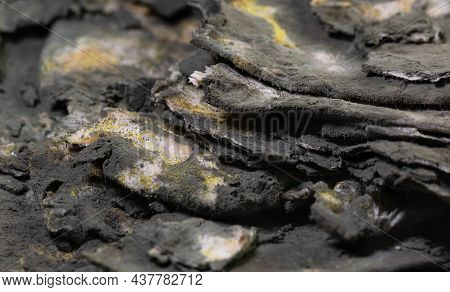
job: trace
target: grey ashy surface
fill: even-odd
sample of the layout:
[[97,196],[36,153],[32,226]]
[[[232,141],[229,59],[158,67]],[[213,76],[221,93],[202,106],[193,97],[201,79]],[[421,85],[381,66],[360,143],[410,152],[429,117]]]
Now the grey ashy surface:
[[359,53],[347,54],[348,44],[344,50],[340,41],[332,42],[320,34],[325,34],[311,18],[298,16],[311,14],[308,3],[301,1],[292,4],[288,1],[264,1],[264,7],[271,7],[275,12],[269,15],[261,15],[250,6],[242,5],[240,1],[224,1],[221,11],[208,19],[198,31],[193,41],[197,45],[225,59],[239,69],[273,86],[293,92],[337,98],[368,104],[377,104],[395,107],[414,107],[431,108],[448,107],[449,99],[448,88],[425,84],[405,83],[401,81],[374,76],[367,76],[360,68],[364,62]]
[[68,15],[71,9],[75,5],[76,1],[72,0],[63,0],[59,1],[45,0],[7,0],[0,4],[0,31],[2,32],[11,33],[19,29],[35,26],[39,27],[41,25],[47,26],[56,19],[64,17]]
[[385,46],[380,49],[370,53],[368,61],[363,66],[363,70],[372,73],[411,81],[428,82],[435,83],[450,78],[450,67],[449,58],[443,57],[450,54],[450,46],[447,44],[441,44],[437,45],[405,46],[393,45]]
[[[443,13],[425,18],[400,34],[385,29],[399,27],[440,1],[420,1],[426,5],[398,15],[398,1],[383,11],[393,17],[368,24],[361,20],[361,10],[349,9],[353,21],[343,22],[345,6],[326,8],[328,1],[204,1],[151,1],[81,0],[67,8],[70,1],[50,4],[45,14],[42,1],[28,2],[25,11],[79,48],[33,24],[10,15],[0,21],[3,74],[0,85],[0,271],[177,271],[194,270],[257,271],[351,271],[441,270],[450,268],[450,239],[446,231],[450,197],[450,139],[446,57],[448,50],[445,37],[449,24]],[[285,117],[293,113],[301,120],[300,128],[289,132],[265,127],[273,116]],[[197,49],[189,44],[191,32],[199,25],[198,15],[207,16],[193,42],[207,50]],[[389,42],[354,60],[362,48]],[[186,3],[202,8],[200,13],[192,13]],[[366,1],[347,1],[356,7]],[[288,119],[280,124],[289,128]]]

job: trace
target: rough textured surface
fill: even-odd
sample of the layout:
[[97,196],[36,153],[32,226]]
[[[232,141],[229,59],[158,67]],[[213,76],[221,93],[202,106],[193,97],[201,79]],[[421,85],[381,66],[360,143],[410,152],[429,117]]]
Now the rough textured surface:
[[115,110],[109,113],[91,128],[81,130],[68,137],[68,143],[80,145],[89,145],[101,138],[108,138],[119,137],[127,140],[137,150],[114,151],[102,166],[105,176],[126,188],[162,202],[193,212],[214,217],[247,216],[266,210],[279,208],[282,187],[274,177],[261,171],[248,172],[227,166],[222,166],[212,153],[195,147],[190,141],[166,128],[160,121],[141,117],[133,113]]
[[[216,54],[230,62],[236,67],[274,86],[295,92],[337,98],[371,104],[375,103],[394,106],[435,107],[448,107],[448,88],[426,85],[406,84],[396,80],[388,80],[378,77],[368,77],[361,71],[362,61],[357,55],[346,55],[339,45],[330,45],[327,41],[320,38],[314,30],[298,29],[298,27],[304,28],[308,19],[296,16],[292,17],[292,13],[307,13],[308,9],[303,0],[289,7],[286,1],[266,1],[267,5],[251,4],[255,1],[240,1],[236,0],[228,3],[223,3],[221,12],[209,18],[203,25],[193,40],[195,44]],[[277,11],[265,14],[260,11]]]
[[[427,244],[425,240],[420,238],[405,239],[405,246],[388,244],[383,243],[378,245],[378,250],[372,253],[356,248],[354,252],[346,252],[334,244],[327,234],[313,225],[295,226],[287,233],[281,242],[264,244],[256,249],[252,257],[246,258],[232,269],[232,271],[334,271],[393,271],[416,270],[442,270],[443,266],[436,262],[430,261],[428,257],[435,259],[431,254],[438,251],[427,252],[431,249]],[[417,250],[406,247],[416,247]]]
[[77,1],[71,0],[63,0],[59,1],[45,0],[8,0],[0,5],[0,31],[10,33],[22,28],[32,26],[48,25],[57,18],[66,16],[70,10],[71,6]]
[[7,1],[22,10],[22,15],[4,5],[0,5],[0,250],[0,271],[9,271],[385,271],[441,271],[450,269],[450,241],[445,222],[449,221],[450,183],[450,143],[448,51],[450,5],[442,0],[350,0],[342,1],[240,0],[122,1],[118,0],[30,1]]
[[[376,31],[379,36],[390,38],[390,33],[397,34],[396,39],[390,39],[394,41],[405,40],[412,42],[426,42],[432,40],[436,33],[430,35],[431,39],[423,38],[423,32],[427,33],[427,29],[432,29],[430,24],[423,26],[423,24],[431,22],[428,17],[435,18],[448,14],[448,4],[444,1],[424,0],[409,0],[377,1],[357,0],[345,1],[311,0],[310,3],[313,10],[327,27],[330,32],[351,35],[357,34],[358,28],[368,28],[369,35]],[[410,23],[409,27],[395,27],[402,23]],[[415,21],[419,18],[423,18],[418,21]],[[427,18],[422,16],[426,14]]]
[[[395,213],[385,214],[383,219],[383,214],[376,214],[377,212],[382,213],[373,201],[372,197],[362,191],[362,187],[357,183],[353,181],[344,181],[336,185],[334,190],[330,190],[327,186],[319,183],[315,187],[315,194],[316,200],[311,209],[311,217],[326,230],[335,235],[342,238],[345,241],[354,241],[359,239],[359,237],[368,237],[372,234],[377,232],[376,228],[381,228],[376,225],[384,225],[388,232],[398,220]],[[369,220],[370,224],[366,224]]]
[[[0,225],[0,239],[2,243],[0,246],[0,258],[1,256],[0,269],[3,271],[44,271],[53,270],[63,263],[74,258],[73,254],[59,251],[52,241],[44,227],[43,219],[37,203],[32,193],[19,197],[0,189],[0,198],[2,219]],[[16,236],[11,236],[11,234],[16,234]]]
[[[101,175],[101,169],[98,164],[111,150],[104,147],[97,152],[95,147],[86,149],[78,154],[70,154],[67,149],[60,149],[56,146],[45,153],[36,156],[31,163],[31,178],[33,182],[33,188],[37,198],[41,205],[47,230],[54,238],[59,247],[64,250],[70,250],[92,239],[100,239],[106,241],[113,241],[130,232],[136,220],[144,218],[150,215],[149,210],[145,208],[145,202],[134,194],[113,187],[109,184],[104,184]],[[127,147],[128,143],[119,141],[117,147]]]
[[412,14],[397,16],[369,25],[361,27],[356,30],[356,47],[360,46],[362,50],[365,47],[372,47],[387,43],[399,43],[414,44],[438,43],[443,42],[443,35],[442,28],[438,27],[431,19],[421,14],[410,13]]
[[418,81],[435,83],[450,77],[450,64],[447,58],[443,59],[441,56],[450,54],[450,47],[447,43],[440,45],[404,46],[388,46],[374,52],[370,53],[368,61],[363,66],[364,71],[376,74],[398,78],[410,81]]
[[301,111],[311,112],[315,116],[336,121],[347,121],[394,126],[412,127],[427,132],[433,132],[446,135],[450,134],[448,123],[449,116],[447,111],[406,111],[383,107],[349,102],[338,99],[329,99],[304,95],[297,95],[273,88],[250,77],[244,76],[226,65],[220,64],[212,67],[212,73],[205,77],[206,97],[212,104],[227,108],[232,111],[263,111],[294,108]]
[[236,225],[228,226],[197,218],[188,218],[175,214],[156,215],[147,222],[137,227],[135,232],[121,241],[121,250],[112,245],[101,247],[94,252],[87,254],[88,259],[109,269],[117,271],[128,271],[145,270],[149,263],[141,264],[135,259],[139,257],[144,257],[161,265],[173,265],[182,268],[205,270],[221,270],[232,262],[246,254],[255,246],[257,237],[256,228],[249,229]]

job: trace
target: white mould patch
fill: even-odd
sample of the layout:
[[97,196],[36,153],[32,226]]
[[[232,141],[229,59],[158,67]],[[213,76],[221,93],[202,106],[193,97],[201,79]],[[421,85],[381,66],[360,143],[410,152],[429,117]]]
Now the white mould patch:
[[197,89],[198,88],[201,86],[202,86],[204,78],[210,74],[211,73],[212,73],[211,69],[208,67],[206,67],[205,72],[195,71],[188,77],[190,83],[194,85]]
[[392,17],[398,14],[405,13],[410,13],[412,10],[412,6],[415,0],[394,0],[396,1],[391,1],[380,3],[374,4],[373,7],[374,14],[376,15],[376,20],[381,21],[379,20],[384,20]]
[[118,177],[118,181],[124,186],[128,188],[137,192],[153,192],[159,189],[163,184],[157,179],[158,175],[162,173],[163,169],[163,161],[160,159],[156,159],[152,161],[147,160],[143,159],[138,159],[131,167],[121,171]]
[[253,229],[248,230],[238,226],[232,226],[233,232],[228,236],[221,236],[209,234],[200,234],[198,238],[199,250],[207,262],[211,262],[228,261],[239,256],[244,251],[248,250],[255,241],[256,237],[256,231]]
[[203,82],[203,80],[206,76],[206,74],[202,72],[198,71],[194,71],[189,77],[189,82],[195,86],[197,88],[201,86]]
[[6,157],[15,156],[14,151],[15,148],[15,144],[12,143],[8,144],[0,145],[0,157]]
[[336,56],[328,52],[324,51],[318,51],[313,53],[313,56],[319,63],[322,66],[327,70],[331,72],[336,72],[345,71],[344,69],[340,64],[340,62]]
[[415,75],[411,75],[405,74],[401,72],[391,71],[386,71],[388,72],[383,72],[383,74],[398,78],[404,79],[410,81],[418,81],[423,80],[423,77]]

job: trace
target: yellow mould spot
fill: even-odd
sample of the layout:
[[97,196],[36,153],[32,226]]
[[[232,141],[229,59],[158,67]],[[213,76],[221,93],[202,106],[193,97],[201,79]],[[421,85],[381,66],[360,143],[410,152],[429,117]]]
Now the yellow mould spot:
[[72,49],[68,51],[63,51],[53,59],[45,61],[43,67],[44,73],[55,73],[67,74],[73,72],[101,70],[107,69],[110,67],[119,63],[119,59],[110,52],[106,50],[94,47],[81,50],[79,49]]
[[151,190],[156,188],[156,186],[152,177],[146,176],[139,176],[139,184],[142,185],[147,186],[147,188]]
[[233,0],[232,3],[235,8],[242,11],[257,17],[264,19],[267,23],[271,25],[273,30],[273,38],[275,42],[286,47],[290,48],[294,48],[297,46],[289,38],[285,30],[283,29],[275,18],[276,8],[269,6],[261,5],[257,4],[258,0]]
[[103,178],[103,171],[101,167],[96,166],[95,165],[91,171],[91,176],[94,177],[99,178]]
[[187,160],[192,155],[193,151],[192,147],[180,137],[174,135],[166,129],[162,129],[163,125],[151,120],[140,117],[139,114],[120,110],[117,110],[110,113],[90,128],[80,130],[67,138],[68,143],[79,145],[88,145],[96,141],[102,137],[112,137],[117,136],[131,141],[134,146],[139,149],[144,149],[150,152],[157,152],[166,165],[174,165]]
[[321,200],[323,200],[328,207],[334,212],[340,212],[342,209],[342,202],[337,198],[336,197],[334,192],[332,191],[318,191],[318,194]]
[[208,192],[213,192],[217,186],[222,185],[224,185],[224,180],[222,177],[214,176],[216,175],[209,173],[207,173],[203,175],[204,177],[204,183],[207,188]]
[[31,245],[31,250],[40,256],[46,257],[50,262],[55,263],[63,261],[68,261],[74,258],[75,254],[76,253],[70,252],[72,253],[67,253],[56,250],[50,250],[45,247],[46,246],[37,245],[33,245],[32,247]]
[[216,200],[218,195],[216,191],[216,187],[221,185],[225,185],[224,178],[222,177],[209,172],[202,172],[201,174],[204,180],[203,185],[204,183],[205,189],[202,197],[207,203],[214,204]]
[[387,19],[399,13],[404,14],[411,13],[413,9],[413,5],[416,0],[393,0],[395,1],[390,1],[373,4],[369,3],[360,4],[358,8],[359,8],[364,17],[369,19],[378,21],[382,20]]
[[311,0],[310,3],[311,6],[323,6],[327,4],[329,2],[326,0]]
[[0,145],[0,156],[7,157],[12,156],[14,152],[15,146],[15,144],[11,143],[12,144],[8,144]]
[[184,112],[192,114],[201,117],[212,119],[218,122],[222,122],[225,120],[226,116],[225,112],[221,111],[221,110],[199,100],[195,100],[187,96],[181,96],[180,95],[176,96],[170,97],[165,100],[170,109],[175,112]]
[[80,192],[78,192],[80,191],[76,189],[72,189],[70,192],[70,194],[73,198],[77,198],[78,197]]
[[411,13],[412,11],[413,5],[416,0],[400,0],[398,1],[401,7],[401,10],[405,13]]
[[325,7],[323,6],[329,7],[333,7],[346,8],[352,6],[352,4],[350,1],[340,0],[336,0],[332,1],[328,0],[311,0],[310,3],[311,6],[320,7]]

